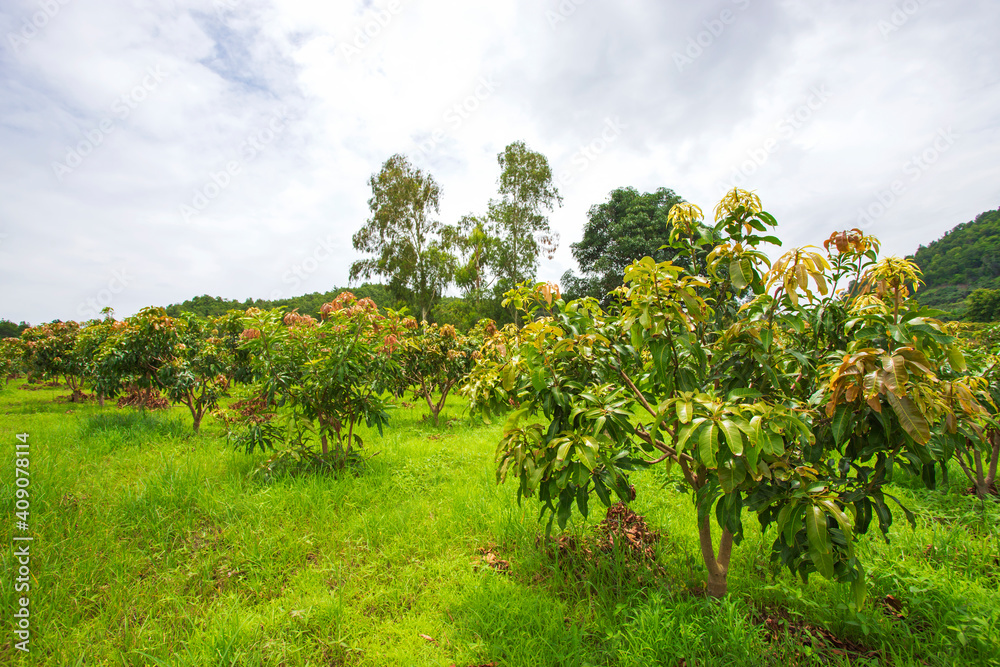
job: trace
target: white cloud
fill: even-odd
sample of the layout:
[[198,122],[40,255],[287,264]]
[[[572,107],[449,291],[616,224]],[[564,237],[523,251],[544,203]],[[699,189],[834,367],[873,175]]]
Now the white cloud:
[[[443,185],[442,216],[447,222],[483,209],[496,189],[498,151],[519,138],[574,178],[562,187],[565,205],[550,217],[563,242],[554,260],[541,262],[540,278],[555,279],[574,265],[568,244],[580,238],[588,209],[617,187],[668,188],[709,210],[735,172],[760,193],[789,245],[818,243],[834,229],[857,225],[858,214],[900,179],[907,186],[871,225],[887,252],[905,254],[1000,202],[995,156],[999,141],[996,28],[1000,26],[1000,6],[993,2],[925,0],[889,33],[881,23],[894,9],[884,3],[803,3],[722,0],[714,5],[636,0],[614,4],[550,0],[455,5],[383,0],[318,5],[304,0],[236,0],[84,3],[68,0],[28,39],[21,32],[42,5],[22,0],[0,9],[0,230],[1,317],[34,321],[77,317],[78,303],[106,288],[114,270],[127,269],[133,279],[112,298],[119,315],[207,293],[240,298],[319,291],[346,284],[352,235],[367,217],[368,178],[392,152],[406,152]],[[241,168],[193,219],[186,221],[179,210],[235,160]],[[906,162],[932,146],[936,132],[949,126],[958,138],[914,179]],[[52,166],[99,133],[101,141],[61,181]],[[245,144],[281,112],[286,126],[249,157]],[[614,117],[626,127],[600,150],[580,159]],[[318,243],[329,247],[329,257],[290,281],[288,273],[314,255]],[[675,56],[692,43],[703,44],[697,57],[679,71]],[[821,104],[808,104],[817,85],[831,93]],[[150,87],[150,67],[166,74]],[[780,125],[800,110],[799,126]]]

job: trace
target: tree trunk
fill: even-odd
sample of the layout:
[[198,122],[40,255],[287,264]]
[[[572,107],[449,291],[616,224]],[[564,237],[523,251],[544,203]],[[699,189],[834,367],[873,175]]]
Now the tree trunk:
[[706,590],[709,596],[720,598],[727,594],[727,578],[732,546],[732,534],[727,530],[723,530],[719,546],[718,559],[716,557],[712,541],[711,524],[710,517],[706,516],[701,522],[699,528],[699,541],[703,558],[708,574],[708,580]]
[[1000,458],[1000,431],[991,431],[992,448],[991,457],[989,464],[989,469],[986,480],[987,488],[995,485],[998,465],[998,458]]
[[434,421],[434,425],[437,426],[437,417],[439,412],[441,412],[441,406],[434,403],[434,399],[431,398],[431,393],[424,388],[424,398],[427,402],[427,407],[430,408],[431,413],[431,417]]
[[199,432],[201,421],[203,416],[203,412],[193,412],[193,428],[195,435]]

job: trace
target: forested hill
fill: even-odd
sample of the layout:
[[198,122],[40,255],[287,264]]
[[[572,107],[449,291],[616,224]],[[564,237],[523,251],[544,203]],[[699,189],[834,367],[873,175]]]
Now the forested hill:
[[285,307],[287,311],[296,310],[301,314],[318,317],[320,308],[325,303],[332,301],[336,296],[345,291],[350,291],[360,298],[367,297],[382,307],[394,305],[384,285],[367,283],[355,288],[341,288],[322,293],[316,292],[300,296],[277,300],[248,299],[244,301],[231,300],[205,295],[196,297],[178,304],[172,304],[166,307],[168,315],[175,317],[184,312],[191,312],[200,316],[219,316],[230,310],[245,310],[251,307],[255,307],[265,310],[281,306]]
[[979,214],[974,221],[960,224],[927,246],[920,246],[913,258],[922,270],[924,283],[917,295],[918,299],[922,304],[948,311],[955,317],[963,317],[967,310],[966,298],[976,289],[1000,290],[1000,209]]

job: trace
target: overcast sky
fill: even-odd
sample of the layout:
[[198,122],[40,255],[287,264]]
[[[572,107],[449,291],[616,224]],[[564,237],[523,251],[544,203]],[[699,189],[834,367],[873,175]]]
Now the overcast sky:
[[927,0],[810,2],[634,0],[497,0],[493,2],[253,0],[3,0],[0,14],[0,318],[18,320],[86,319],[107,304],[120,316],[204,294],[240,299],[286,297],[345,286],[354,253],[350,238],[368,217],[368,179],[392,153],[403,152],[440,182],[443,222],[484,211],[498,184],[497,154],[516,139],[548,157],[565,203],[549,217],[562,242],[554,260],[541,260],[539,279],[555,280],[575,265],[568,245],[581,238],[587,210],[618,187],[669,188],[708,212],[732,184],[755,190],[776,219],[786,247],[820,243],[833,230],[859,226],[881,238],[885,253],[906,255],[981,212],[1000,207],[1000,2]]

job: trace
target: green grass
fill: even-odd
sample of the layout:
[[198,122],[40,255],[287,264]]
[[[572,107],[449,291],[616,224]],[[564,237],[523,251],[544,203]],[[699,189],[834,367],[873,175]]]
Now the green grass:
[[[555,561],[540,546],[536,502],[517,506],[514,485],[496,486],[492,461],[500,426],[470,422],[458,400],[451,401],[438,429],[421,419],[425,408],[398,409],[384,437],[365,432],[369,462],[356,474],[259,479],[249,474],[264,457],[230,451],[218,423],[209,419],[193,437],[185,409],[149,413],[56,402],[66,390],[19,391],[16,382],[0,394],[0,506],[6,514],[0,533],[8,546],[14,533],[14,434],[30,434],[31,653],[14,650],[15,562],[8,547],[2,553],[0,664],[53,665],[483,665],[637,665],[880,664],[859,654],[875,651],[899,665],[996,665],[1000,654],[1000,513],[996,503],[981,503],[962,493],[966,485],[957,472],[937,491],[925,491],[916,480],[898,478],[894,492],[918,514],[916,531],[900,516],[887,544],[874,532],[859,544],[870,576],[872,603],[859,614],[849,609],[847,588],[814,577],[806,586],[769,563],[770,536],[762,536],[753,517],[746,517],[747,537],[734,552],[728,599],[717,601],[692,593],[705,583],[689,496],[673,491],[676,479],[658,469],[635,475],[638,498],[631,506],[663,535],[656,554],[661,572],[636,575],[619,552],[597,562],[565,554]],[[808,637],[824,631],[861,647],[852,659],[821,648]],[[485,565],[479,548],[490,549],[511,564],[507,574]],[[570,532],[581,538],[604,516],[598,505],[588,522],[571,523]],[[889,594],[903,603],[903,618],[894,617],[877,602]],[[768,634],[762,620],[779,619],[780,632]]]

